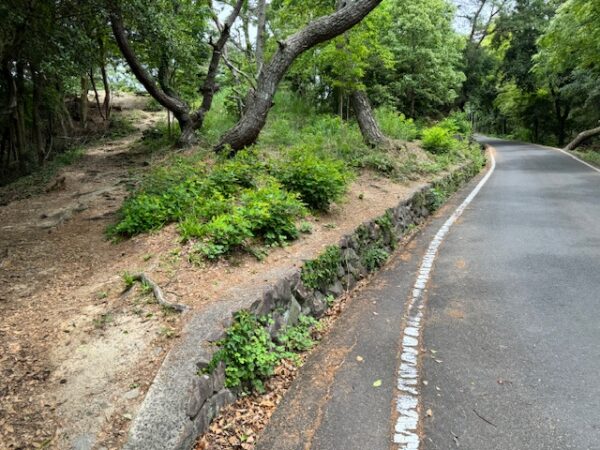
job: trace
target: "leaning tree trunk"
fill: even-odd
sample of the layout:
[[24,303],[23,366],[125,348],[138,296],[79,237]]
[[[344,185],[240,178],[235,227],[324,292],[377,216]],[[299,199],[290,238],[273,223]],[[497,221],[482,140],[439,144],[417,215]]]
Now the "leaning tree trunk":
[[342,8],[327,16],[322,17],[310,23],[304,28],[282,42],[278,42],[278,48],[268,64],[263,67],[259,75],[256,89],[249,92],[244,114],[235,126],[225,133],[215,148],[218,153],[227,147],[235,152],[255,142],[266,122],[267,116],[272,104],[273,97],[281,80],[290,66],[299,55],[318,44],[338,36],[358,23],[383,0],[358,0]]
[[595,127],[597,128],[590,129],[582,132],[578,134],[576,138],[571,141],[563,150],[571,151],[575,149],[585,141],[597,135],[600,135],[600,127]]
[[256,61],[257,73],[260,73],[264,62],[265,29],[266,27],[266,0],[258,0],[257,5],[257,19],[256,42],[256,48],[255,55]]
[[352,107],[356,115],[360,130],[364,140],[367,145],[375,147],[378,146],[385,146],[389,145],[390,141],[382,132],[374,116],[370,103],[366,94],[364,91],[354,90],[351,94],[351,99]]

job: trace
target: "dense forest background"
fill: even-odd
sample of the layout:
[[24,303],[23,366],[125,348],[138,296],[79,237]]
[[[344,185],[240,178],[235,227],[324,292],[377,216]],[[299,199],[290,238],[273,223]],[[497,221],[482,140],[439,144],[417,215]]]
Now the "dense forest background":
[[[357,121],[365,143],[371,146],[391,146],[386,130],[395,117],[428,124],[452,112],[463,114],[479,132],[562,146],[587,129],[590,136],[600,132],[600,2],[593,0],[423,0],[412,2],[397,0],[324,1],[320,0],[240,0],[236,1],[164,0],[10,0],[0,3],[0,179],[5,183],[31,172],[83,142],[127,126],[112,114],[112,100],[118,91],[149,93],[156,108],[165,108],[179,127],[173,127],[177,146],[199,145],[233,153],[256,142],[277,96],[286,91],[310,113],[328,114],[348,123]],[[589,143],[588,135],[582,135],[580,141]]]

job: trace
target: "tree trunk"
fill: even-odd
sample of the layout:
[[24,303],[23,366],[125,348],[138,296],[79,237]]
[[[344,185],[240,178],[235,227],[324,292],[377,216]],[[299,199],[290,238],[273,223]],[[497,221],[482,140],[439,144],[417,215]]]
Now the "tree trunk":
[[24,69],[24,64],[21,62],[17,62],[16,67],[16,97],[17,101],[16,108],[16,131],[19,166],[22,175],[28,171],[29,153],[28,144],[26,135],[25,118],[25,92]]
[[264,61],[265,30],[266,24],[266,0],[258,0],[257,5],[257,21],[256,44],[256,48],[255,55],[256,61],[257,73],[261,72]]
[[356,115],[359,126],[364,140],[367,145],[375,147],[389,145],[390,141],[381,131],[373,114],[372,109],[365,91],[354,90],[351,94],[351,99],[352,107]]
[[201,89],[203,96],[201,105],[199,109],[189,116],[188,122],[181,127],[181,134],[176,144],[180,147],[185,147],[196,143],[195,131],[202,127],[205,116],[211,108],[214,95],[217,90],[216,77],[217,77],[219,65],[225,45],[230,36],[231,27],[238,16],[243,4],[243,0],[238,0],[232,11],[226,20],[220,31],[220,36],[216,43],[211,43],[213,50],[206,77]]
[[235,152],[255,142],[265,124],[271,106],[274,95],[281,80],[290,66],[299,55],[318,44],[326,41],[341,34],[358,23],[383,0],[359,0],[344,7],[327,16],[322,17],[310,23],[304,28],[282,42],[278,42],[278,48],[271,60],[260,72],[256,89],[249,92],[244,114],[237,124],[223,135],[215,150],[220,151],[229,146],[234,153]]
[[112,30],[120,50],[137,79],[157,102],[172,112],[179,123],[181,132],[177,145],[183,147],[191,145],[196,142],[195,130],[201,128],[205,116],[211,107],[214,94],[217,89],[216,78],[223,49],[230,35],[231,26],[238,16],[245,0],[237,0],[223,27],[219,27],[220,35],[216,43],[209,42],[213,48],[213,52],[205,80],[201,89],[203,96],[202,104],[198,110],[191,113],[188,105],[174,94],[172,90],[168,88],[166,67],[162,63],[159,75],[159,85],[138,59],[130,44],[118,9],[113,6],[110,16]]
[[103,112],[103,108],[101,106],[98,92],[94,78],[94,71],[91,67],[89,75],[91,84],[94,94],[94,96],[97,108],[100,115],[103,121],[107,120],[106,119]]
[[43,100],[43,87],[41,78],[33,68],[31,68],[31,73],[33,86],[32,93],[32,127],[35,145],[37,153],[37,161],[38,165],[42,165],[45,159],[45,143],[43,137],[42,131],[41,108]]
[[79,111],[81,127],[84,129],[87,129],[88,109],[88,76],[82,76],[80,80],[81,89],[79,103]]
[[600,135],[600,127],[595,127],[597,128],[590,129],[582,132],[578,134],[576,138],[571,141],[564,149],[564,150],[568,151],[572,151],[585,141],[597,135]]
[[184,102],[177,98],[173,98],[163,91],[156,83],[150,74],[138,59],[134,51],[129,42],[120,14],[116,10],[112,10],[110,15],[110,19],[114,37],[121,52],[137,79],[144,87],[149,94],[159,103],[166,108],[172,111],[178,121],[182,130],[190,120],[189,113],[189,106]]
[[104,41],[101,37],[99,40],[100,50],[100,68],[101,74],[104,90],[105,95],[103,100],[103,104],[104,116],[106,120],[110,120],[111,104],[111,96],[110,87],[107,75],[106,68],[106,53]]

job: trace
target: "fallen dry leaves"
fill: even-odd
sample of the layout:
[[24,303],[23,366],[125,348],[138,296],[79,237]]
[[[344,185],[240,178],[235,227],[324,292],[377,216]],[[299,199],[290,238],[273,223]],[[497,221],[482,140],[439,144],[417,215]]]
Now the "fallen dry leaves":
[[[195,450],[226,450],[234,449],[250,450],[254,449],[260,435],[268,423],[270,418],[288,390],[310,352],[309,351],[299,355],[299,361],[284,360],[275,370],[274,376],[265,382],[265,394],[254,393],[240,398],[235,402],[222,410],[220,415],[212,422],[208,432],[203,435],[196,444]],[[332,324],[344,309],[349,298],[347,293],[334,303],[320,320],[320,326],[313,329],[312,336],[315,341],[319,341],[330,329]],[[364,281],[358,284],[363,285]]]

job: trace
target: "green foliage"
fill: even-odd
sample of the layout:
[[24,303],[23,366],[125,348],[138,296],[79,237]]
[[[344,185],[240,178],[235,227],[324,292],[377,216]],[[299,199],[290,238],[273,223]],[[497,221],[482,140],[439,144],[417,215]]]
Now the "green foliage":
[[306,234],[311,234],[313,228],[311,223],[306,221],[302,221],[298,227],[298,231],[301,233]]
[[276,182],[271,184],[255,190],[247,190],[241,196],[241,215],[247,219],[251,225],[254,234],[263,236],[267,244],[278,244],[298,238],[298,231],[295,224],[296,219],[304,215],[305,210],[297,195],[284,191]]
[[439,126],[446,129],[453,135],[459,134],[465,136],[470,136],[472,132],[471,124],[464,112],[454,112],[438,123]]
[[406,118],[404,114],[396,112],[396,111],[388,107],[382,107],[375,110],[375,116],[380,127],[386,136],[394,139],[398,139],[406,141],[414,141],[419,135],[419,130],[413,119]]
[[133,123],[132,119],[122,115],[112,114],[110,120],[108,131],[108,137],[115,138],[124,137],[129,135],[136,131],[136,128]]
[[208,176],[208,180],[211,182],[215,189],[224,194],[232,194],[240,190],[240,188],[249,188],[256,187],[258,180],[258,175],[265,172],[265,166],[254,151],[242,151],[237,153],[235,157],[231,159],[226,159],[215,166]]
[[172,122],[170,131],[166,121],[162,121],[143,131],[142,138],[139,144],[141,150],[147,153],[152,153],[156,151],[168,149],[173,147],[180,133],[177,125]]
[[311,335],[312,328],[318,324],[317,320],[310,316],[300,315],[298,319],[298,324],[294,326],[286,328],[277,338],[286,351],[291,352],[303,352],[312,348],[315,342]]
[[130,289],[134,284],[135,283],[135,279],[133,275],[130,273],[126,271],[122,273],[122,278],[125,284],[126,289]]
[[448,196],[448,193],[440,187],[433,187],[428,193],[428,200],[429,206],[432,210],[436,210],[443,205]]
[[323,288],[334,282],[337,276],[338,267],[341,263],[341,252],[338,246],[332,245],[327,247],[325,251],[320,256],[313,260],[306,262],[302,268],[301,279],[307,287],[315,289]]
[[422,134],[422,145],[424,149],[434,154],[447,153],[454,148],[455,142],[451,134],[448,129],[441,126],[434,126],[424,130]]
[[345,191],[350,178],[349,172],[341,161],[328,158],[320,158],[306,148],[301,147],[288,152],[285,156],[277,165],[274,170],[274,174],[288,190],[299,193],[301,200],[307,204],[312,209],[324,211],[328,209],[331,203],[341,198]]
[[366,267],[369,272],[372,272],[383,265],[388,258],[390,253],[382,247],[378,245],[373,245],[366,250],[361,257],[362,264]]
[[247,391],[253,389],[264,393],[264,380],[273,374],[273,370],[281,359],[281,348],[274,343],[265,327],[267,321],[264,317],[260,319],[244,310],[235,314],[233,324],[226,332],[226,337],[216,343],[220,348],[214,355],[208,367],[210,373],[221,361],[225,363],[225,386],[230,387],[239,387]]

